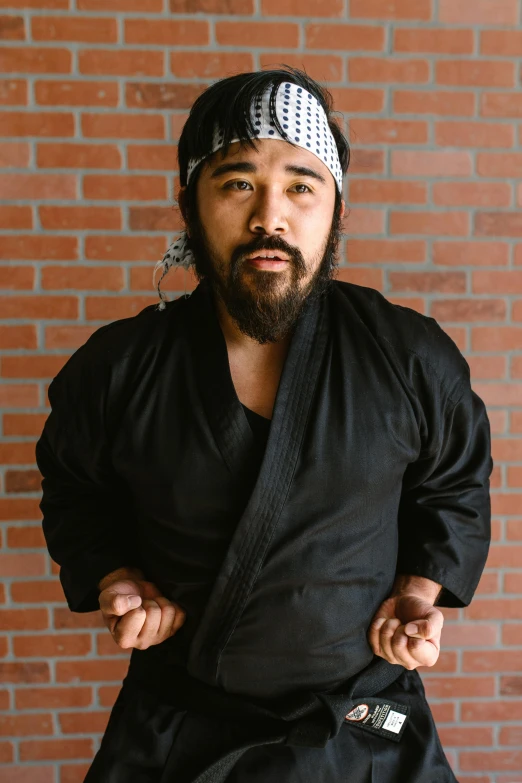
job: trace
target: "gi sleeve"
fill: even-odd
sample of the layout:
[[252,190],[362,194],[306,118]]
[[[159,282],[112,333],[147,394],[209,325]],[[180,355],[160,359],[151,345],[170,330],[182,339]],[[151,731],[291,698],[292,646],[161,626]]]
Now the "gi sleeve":
[[60,579],[70,610],[78,612],[86,612],[99,609],[97,583],[111,571],[121,567],[135,565],[130,521],[132,514],[127,493],[111,464],[110,448],[104,419],[107,393],[107,376],[100,361],[93,361],[92,343],[88,342],[72,355],[50,385],[48,392],[51,410],[36,446],[36,461],[42,476],[42,497],[40,506],[43,516],[42,525],[48,549],[53,560],[60,565]]
[[399,552],[397,572],[425,577],[443,585],[437,605],[456,607],[467,606],[471,601],[484,567],[489,549],[491,513],[489,489],[489,479],[493,465],[491,455],[490,426],[484,403],[471,388],[468,375],[451,397],[435,394],[428,404],[427,426],[422,450],[418,459],[407,467],[404,475],[399,511]]

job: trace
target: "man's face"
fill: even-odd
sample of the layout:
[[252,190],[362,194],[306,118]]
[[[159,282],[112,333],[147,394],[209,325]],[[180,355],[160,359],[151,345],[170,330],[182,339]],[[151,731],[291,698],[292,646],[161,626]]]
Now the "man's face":
[[[243,332],[260,343],[275,342],[288,334],[295,322],[307,297],[321,292],[331,278],[340,236],[339,222],[344,212],[344,201],[339,216],[334,216],[336,184],[329,169],[314,154],[279,139],[257,139],[257,151],[233,142],[224,159],[219,150],[203,164],[196,189],[197,215],[188,216],[187,226],[199,276],[208,278],[213,289]],[[266,258],[267,254],[278,258]]]

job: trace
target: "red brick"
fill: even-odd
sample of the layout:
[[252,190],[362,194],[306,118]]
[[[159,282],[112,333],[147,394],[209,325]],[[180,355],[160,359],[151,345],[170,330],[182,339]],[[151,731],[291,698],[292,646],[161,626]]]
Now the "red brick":
[[347,268],[340,267],[337,272],[336,278],[340,281],[352,283],[356,285],[361,285],[373,288],[383,291],[383,274],[382,270],[370,268],[357,267]]
[[519,599],[509,598],[497,599],[493,598],[489,599],[479,599],[475,598],[471,605],[465,609],[465,614],[468,619],[482,619],[487,620],[491,619],[510,620],[517,620],[522,619],[522,603]]
[[91,640],[89,635],[71,634],[55,634],[51,635],[21,636],[13,638],[14,656],[23,658],[30,657],[46,658],[64,656],[84,656],[91,652]]
[[90,297],[86,297],[86,320],[98,320],[102,321],[106,320],[107,314],[110,311],[112,320],[134,316],[147,306],[157,303],[158,299],[156,294],[152,292],[152,272],[151,274],[151,294],[148,296],[134,296],[104,297],[100,298]]
[[218,21],[215,25],[216,42],[221,45],[230,46],[274,48],[282,47],[289,48],[295,48],[299,46],[299,25],[285,22],[252,22]]
[[92,106],[117,106],[119,93],[118,84],[114,82],[62,81],[37,81],[34,86],[36,102],[41,105]]
[[463,721],[476,722],[500,722],[508,720],[518,720],[522,719],[522,703],[520,700],[510,701],[503,701],[463,702],[461,705],[461,718]]
[[473,379],[496,379],[501,380],[506,379],[507,367],[507,357],[501,356],[468,356],[467,360],[471,370],[471,375]]
[[[2,609],[0,612],[0,629],[5,630],[42,630],[49,627],[49,621],[47,609]],[[26,555],[18,555],[16,556],[2,555],[1,558],[10,557],[29,557]]]
[[[24,266],[8,264],[4,266],[0,266],[0,289],[21,290],[34,290],[35,270],[33,266]],[[12,260],[9,256],[0,243],[0,253],[5,252],[7,260]],[[11,242],[12,245],[16,243]]]
[[[508,520],[506,528],[506,538],[509,540],[522,540],[522,520]],[[517,415],[519,419],[522,419],[521,412],[512,411],[512,419]],[[515,423],[514,433],[518,431],[518,428]]]
[[107,50],[96,49],[78,51],[79,72],[83,74],[89,74],[133,76],[164,76],[164,55],[162,51],[139,50]]
[[346,220],[346,224],[348,227],[348,231],[351,235],[364,234],[375,234],[384,233],[385,229],[384,222],[384,218],[385,214],[383,210],[360,208],[356,208],[350,209],[350,213]]
[[53,627],[60,630],[69,629],[102,628],[106,627],[100,611],[96,611],[87,613],[74,613],[65,608],[55,608],[53,611]]
[[477,623],[448,623],[443,627],[442,638],[444,647],[464,647],[475,646],[496,645],[498,638],[498,627],[495,625],[489,625]]
[[60,661],[56,663],[56,682],[70,682],[109,681],[111,680],[116,681],[122,680],[126,674],[128,666],[128,659],[116,660],[71,661]]
[[451,300],[438,300],[432,302],[431,311],[431,316],[437,320],[446,321],[463,321],[488,320],[493,321],[504,320],[506,316],[506,305],[504,301],[500,299],[477,300],[463,299],[453,299]]
[[[7,470],[5,474],[5,489],[6,493],[20,493],[41,491],[41,475],[38,469],[32,470],[20,469],[22,470]],[[7,358],[18,358],[16,357],[4,357]]]
[[11,707],[11,701],[10,694],[8,690],[0,690],[0,709],[4,711],[5,710],[9,710]]
[[[510,567],[512,568],[521,566],[522,561],[522,545],[518,546],[513,544],[505,545],[497,544],[493,544],[490,549],[487,562],[488,568]],[[521,459],[520,455],[522,444],[520,439],[512,438],[504,440],[495,438],[493,441],[493,457],[494,461],[505,461],[514,460],[518,461]],[[497,448],[496,443],[500,441],[501,445]],[[506,448],[501,448],[503,444]]]
[[[12,548],[22,548],[26,547],[30,548],[45,547],[45,540],[41,525],[37,526],[11,527],[7,529],[7,545]],[[28,573],[16,574],[21,575],[28,576]],[[31,434],[29,433],[21,433],[24,434]]]
[[384,108],[384,99],[385,95],[384,90],[367,88],[363,89],[359,89],[338,87],[331,87],[329,90],[332,96],[337,111],[348,112],[352,113],[363,112],[367,113],[374,112],[382,112]]
[[[522,397],[520,384],[482,384],[476,383],[475,388],[478,395],[481,396],[486,405],[498,405],[501,396],[503,405],[521,405],[520,401]],[[517,514],[520,510],[520,503],[518,494],[497,492],[492,494],[492,509],[495,514]]]
[[33,228],[33,216],[31,207],[18,207],[8,204],[5,206],[0,206],[0,228],[8,228],[12,229],[23,228]]
[[158,115],[112,114],[83,114],[81,122],[82,132],[85,137],[118,138],[152,138],[161,139],[165,138],[165,129],[164,118]]
[[18,662],[0,663],[0,680],[3,684],[12,683],[45,683],[50,681],[50,677],[49,666],[47,662],[37,661],[39,662]]
[[46,349],[57,348],[71,348],[75,349],[81,346],[91,335],[96,327],[78,326],[53,326],[45,328],[45,337],[44,341]]
[[275,16],[279,15],[292,16],[305,16],[338,17],[343,16],[344,9],[342,0],[314,0],[282,0],[261,0],[261,12],[263,16]]
[[32,688],[24,688],[16,689],[15,694],[16,710],[33,709],[46,709],[76,707],[84,707],[92,705],[92,691],[90,687],[66,686],[68,687]]
[[60,713],[58,717],[61,730],[64,734],[84,734],[103,733],[107,725],[110,711],[106,710],[104,711],[85,711],[74,713]]
[[436,723],[440,724],[441,723],[453,722],[455,719],[455,704],[450,702],[441,702],[437,703],[431,703],[430,708]]
[[93,745],[91,739],[57,739],[53,740],[29,740],[21,741],[19,745],[20,761],[46,760],[56,760],[82,758],[88,759],[92,757],[93,753]]
[[506,183],[455,182],[434,182],[432,188],[433,203],[437,205],[452,206],[508,207],[512,205],[512,189],[510,184]]
[[513,320],[518,321],[522,320],[522,304],[520,300],[516,300],[513,305],[512,316]]
[[443,746],[491,746],[493,743],[493,731],[492,727],[465,727],[453,726],[451,727],[439,727],[438,732]]
[[512,147],[515,139],[514,126],[503,123],[467,122],[448,122],[435,122],[435,143],[440,146],[468,147]]
[[475,97],[474,93],[442,91],[429,90],[425,91],[415,90],[394,90],[393,97],[393,113],[430,114],[441,116],[447,115],[452,116],[473,116],[475,112]]
[[[305,70],[311,78],[314,78],[319,81],[339,82],[343,80],[344,76],[344,66],[342,57],[335,55],[286,52],[279,55],[285,64]],[[260,66],[262,70],[273,67],[274,56],[270,53],[266,53],[259,56]],[[254,70],[246,68],[242,70]]]
[[499,693],[503,696],[517,696],[522,694],[522,677],[518,676],[504,676],[500,678],[500,688]]
[[47,266],[41,270],[42,281],[41,285],[43,290],[61,290],[75,288],[80,291],[89,290],[103,290],[120,291],[125,287],[124,272],[120,267],[97,266],[76,266],[70,268],[63,266]]
[[474,54],[474,34],[472,30],[453,30],[445,28],[433,29],[402,28],[394,30],[393,49],[398,52],[440,53],[445,54]]
[[105,168],[116,169],[121,168],[121,153],[115,144],[74,144],[42,143],[37,145],[37,165],[41,168]]
[[522,265],[522,243],[516,245],[514,251],[514,264],[517,265]]
[[390,216],[390,234],[415,234],[461,236],[469,235],[469,215],[464,212],[414,212],[407,212],[391,211]]
[[522,153],[498,153],[486,152],[477,154],[477,171],[480,175],[491,177],[507,177],[512,178],[522,177]]
[[145,19],[126,19],[124,28],[125,32],[125,43],[130,44],[149,44],[169,46],[203,46],[209,44],[209,25],[207,21],[191,20],[163,19],[159,20]]
[[43,40],[70,41],[100,43],[117,43],[118,39],[117,23],[115,19],[99,17],[77,17],[40,16],[32,18],[32,40]]
[[11,586],[11,594],[13,602],[30,603],[64,602],[64,597],[63,588],[58,580],[13,582]]
[[32,714],[30,715],[6,715],[0,716],[0,736],[7,737],[17,737],[31,735],[48,735],[53,733],[52,715],[48,714]]
[[517,118],[522,117],[522,95],[515,93],[490,93],[484,92],[481,97],[481,114],[485,117],[500,117],[502,118],[513,117]]
[[0,296],[0,318],[13,318],[74,319],[78,319],[78,299],[74,296],[27,295],[21,296],[12,296],[6,297]]
[[[518,30],[482,30],[480,33],[480,54],[488,56],[491,55],[496,56],[498,55],[506,57],[510,56],[519,57],[522,47],[522,31]],[[498,6],[498,1],[494,6]]]
[[109,11],[111,10],[121,12],[136,12],[157,13],[163,11],[163,0],[77,0],[77,8],[80,10]]
[[176,149],[172,144],[158,145],[135,145],[129,144],[127,148],[128,164],[129,169],[149,169],[164,171],[170,170],[176,171],[178,167]]
[[86,259],[121,261],[136,261],[151,260],[164,254],[168,243],[166,237],[156,236],[90,236],[86,238],[85,255]]
[[[249,72],[254,70],[253,54],[245,52],[207,52],[199,51],[175,51],[170,53],[170,69],[172,74],[178,78],[219,78],[227,76],[234,72]],[[172,84],[168,86],[175,89],[178,85]]]
[[462,751],[459,756],[461,769],[465,771],[478,771],[482,772],[488,770],[498,771],[511,770],[518,770],[522,769],[522,751],[490,751],[486,752],[472,751]]
[[0,40],[24,40],[25,38],[24,18],[12,15],[0,15]]
[[12,743],[8,742],[0,742],[0,763],[6,764],[14,760],[14,751]]
[[350,203],[396,203],[425,204],[427,200],[427,188],[426,183],[418,182],[411,182],[392,180],[388,181],[380,179],[353,179],[349,179],[349,197]]
[[505,293],[509,294],[522,293],[522,271],[498,271],[481,270],[473,272],[472,279],[472,291],[477,294],[486,293]]
[[516,25],[518,21],[518,0],[460,0],[456,3],[451,0],[439,0],[439,21],[446,24],[499,25]]
[[472,172],[472,164],[470,154],[466,151],[413,151],[392,150],[391,155],[391,168],[392,174],[402,176],[447,177],[470,176]]
[[430,0],[351,0],[350,5],[350,17],[355,18],[359,17],[366,18],[373,18],[381,20],[388,19],[428,21],[432,19],[431,4]]
[[182,228],[182,221],[178,209],[171,206],[167,207],[129,207],[129,226],[131,230],[144,231],[177,231]]
[[391,239],[375,240],[359,240],[349,238],[346,243],[346,256],[349,263],[402,262],[410,262],[417,263],[426,261],[426,242],[416,240],[395,240]]
[[357,175],[379,173],[384,173],[384,155],[382,150],[373,150],[361,148],[360,149],[352,146],[351,151],[349,172],[352,176]]
[[522,671],[522,656],[519,651],[505,650],[482,650],[478,651],[464,651],[463,654],[462,664],[464,672],[497,672]]
[[100,706],[112,707],[121,689],[119,686],[99,686],[98,690],[98,694],[99,702]]
[[311,23],[306,26],[306,48],[315,49],[340,50],[344,52],[361,50],[366,52],[373,51],[383,51],[385,44],[385,34],[384,27],[343,24],[336,23],[332,24]]
[[407,120],[393,120],[352,118],[349,123],[350,132],[359,144],[392,143],[400,144],[411,143],[421,144],[428,142],[428,128],[427,123]]
[[[517,466],[507,468],[507,487],[518,487],[522,486],[522,467]],[[518,379],[522,378],[522,362],[519,357],[514,357],[512,362],[511,373],[511,378]]]
[[20,105],[27,105],[27,85],[26,81],[19,79],[0,79],[0,105],[7,105],[11,106]]
[[65,9],[69,8],[69,0],[0,0],[0,7],[13,8],[30,8],[37,9],[41,8],[50,9]]
[[429,63],[424,60],[405,60],[394,58],[379,58],[361,57],[359,58],[349,58],[348,63],[348,75],[350,82],[364,82],[425,83],[429,81]]
[[29,164],[29,159],[30,149],[29,144],[22,142],[4,142],[0,144],[0,167],[5,168],[16,168],[27,167]]
[[[84,780],[90,766],[90,764],[60,764],[60,783],[83,783]],[[138,2],[143,2],[143,0],[125,0],[126,5],[133,1],[135,5]],[[117,1],[122,2],[122,0],[109,0],[114,5]],[[156,2],[156,0],[151,0],[151,2]],[[482,783],[481,781],[475,782],[476,783]],[[148,7],[146,10],[150,10]]]
[[198,84],[188,84],[152,83],[148,82],[138,83],[126,83],[125,92],[126,105],[131,108],[140,108],[175,109],[190,108],[199,95],[204,91],[206,85]]
[[3,174],[0,184],[0,197],[6,199],[76,199],[76,176],[67,174]]
[[84,197],[90,199],[141,200],[167,199],[167,182],[165,177],[159,176],[143,176],[131,175],[109,176],[93,174],[84,176]]
[[131,650],[123,650],[117,645],[112,636],[105,631],[103,631],[97,635],[96,646],[96,652],[98,656],[116,656],[128,658],[130,656]]
[[[162,281],[161,287],[164,292],[192,292],[198,284],[194,274],[182,269],[171,269],[168,274]],[[150,268],[141,266],[131,268],[130,273],[130,291],[150,291],[152,287]]]
[[389,272],[390,291],[444,292],[459,293],[465,291],[466,287],[466,276],[464,272],[439,272]]
[[117,207],[71,206],[39,206],[40,223],[44,229],[60,230],[83,229],[98,229],[119,230],[122,226],[121,210]]
[[477,677],[465,676],[467,677],[460,677],[423,676],[424,684],[428,698],[445,698],[450,697],[455,698],[466,697],[482,697],[493,696],[495,692],[495,682],[494,678],[489,676]]
[[74,118],[72,114],[55,112],[51,113],[41,112],[1,112],[0,117],[0,136],[74,136]]
[[456,85],[479,87],[515,87],[515,64],[509,61],[489,60],[482,59],[480,60],[440,60],[435,63],[435,79],[437,84]]
[[62,48],[10,47],[0,49],[0,71],[6,72],[35,73],[70,73],[72,61],[71,54],[67,49]]
[[2,376],[8,378],[52,378],[57,374],[64,364],[68,357],[64,356],[48,356],[37,354],[39,355],[7,356],[3,357],[2,362]]
[[493,236],[522,237],[522,214],[519,212],[477,212],[475,218],[475,235],[480,236]]
[[[522,593],[522,573],[506,573],[504,577],[504,591],[507,593]],[[505,642],[506,633],[509,629],[512,633],[516,630],[516,634],[515,638],[519,641],[511,641],[510,644],[522,644],[522,626],[504,625],[503,631],[504,631],[503,641]]]
[[522,726],[501,726],[499,734],[499,745],[515,745],[522,746]]
[[0,259],[5,260],[72,260],[77,258],[77,247],[78,241],[76,237],[58,236],[42,236],[30,235],[26,236],[16,235],[3,236],[0,246]]
[[386,297],[391,303],[406,307],[413,309],[422,314],[426,314],[426,301],[420,297],[407,297],[403,295],[394,295],[388,294]]
[[[45,559],[43,554],[33,553],[1,553],[0,558],[1,572],[4,577],[21,576],[30,576],[41,575],[45,573]],[[8,535],[8,542],[12,540]]]

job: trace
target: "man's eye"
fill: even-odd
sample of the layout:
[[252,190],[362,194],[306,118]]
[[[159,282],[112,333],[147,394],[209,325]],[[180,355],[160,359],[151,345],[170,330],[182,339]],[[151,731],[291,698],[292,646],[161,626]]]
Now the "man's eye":
[[[224,187],[229,188],[233,188],[238,185],[243,185],[243,184],[247,185],[251,184],[246,181],[235,181],[231,183],[229,183]],[[305,191],[298,191],[301,193],[312,192],[311,188],[307,185],[303,183],[300,183],[292,187],[299,188],[305,188]],[[246,190],[243,188],[236,188],[239,190]]]

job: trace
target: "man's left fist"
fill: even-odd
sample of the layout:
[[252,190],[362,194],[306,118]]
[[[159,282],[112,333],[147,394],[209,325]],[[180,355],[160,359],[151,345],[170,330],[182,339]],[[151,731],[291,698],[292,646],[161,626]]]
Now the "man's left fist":
[[368,639],[373,652],[393,664],[400,664],[410,671],[420,666],[433,666],[439,657],[440,649],[440,640],[444,619],[442,612],[428,601],[414,595],[403,594],[385,600],[376,613],[369,628]]

